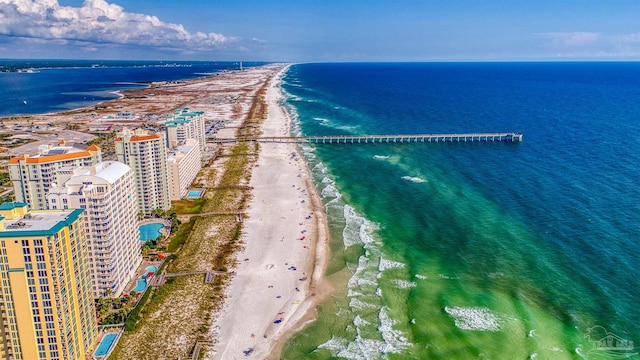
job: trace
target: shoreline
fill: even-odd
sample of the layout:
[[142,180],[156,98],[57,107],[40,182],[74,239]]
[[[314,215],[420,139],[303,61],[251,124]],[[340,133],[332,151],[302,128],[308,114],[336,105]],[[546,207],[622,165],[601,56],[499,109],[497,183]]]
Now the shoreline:
[[[89,105],[51,111],[25,114],[14,114],[0,115],[0,121],[10,121],[24,125],[32,122],[37,124],[48,123],[59,125],[69,123],[87,125],[124,121],[115,119],[107,120],[100,118],[104,115],[113,115],[121,109],[128,110],[136,114],[172,113],[174,107],[181,107],[186,103],[171,101],[154,101],[153,96],[160,98],[160,95],[173,95],[177,92],[175,88],[179,86],[186,89],[190,86],[205,83],[219,81],[233,81],[234,76],[240,75],[242,71],[234,69],[220,69],[219,71],[208,74],[200,74],[179,79],[137,82],[119,82],[123,84],[138,85],[134,88],[124,88],[97,90],[116,97],[93,102]],[[140,126],[150,123],[149,119],[142,117],[132,120],[123,120],[131,126]],[[277,65],[279,63],[267,63],[262,65],[248,68],[244,71]],[[148,99],[155,106],[144,106]],[[96,118],[89,118],[90,113],[101,116]]]
[[[294,144],[262,144],[258,161],[252,171],[251,185],[253,198],[249,206],[243,237],[246,242],[245,248],[238,256],[239,265],[236,270],[236,275],[227,289],[227,299],[222,310],[216,312],[217,320],[211,335],[218,340],[209,353],[206,359],[223,359],[240,357],[246,351],[250,350],[253,357],[265,359],[278,359],[284,345],[289,338],[316,317],[316,306],[331,290],[324,277],[327,264],[329,247],[328,228],[324,207],[315,187],[307,164]],[[265,98],[268,105],[268,115],[262,127],[265,136],[289,134],[291,118],[279,102],[284,97],[279,86],[286,67],[271,79]]]
[[[196,81],[205,81],[208,79],[219,75],[236,71],[236,69],[219,69],[218,71],[206,73],[194,73],[188,77],[171,80],[143,81],[122,81],[111,83],[121,85],[135,85],[140,87],[130,88],[124,88],[97,90],[90,90],[93,92],[102,92],[115,95],[117,97],[110,99],[105,99],[94,102],[89,105],[45,112],[21,114],[16,113],[12,114],[0,115],[0,120],[10,120],[14,121],[29,120],[33,117],[45,116],[46,117],[69,115],[90,111],[95,107],[125,98],[127,92],[154,88],[165,83]],[[88,66],[70,66],[68,67],[45,67],[37,68],[37,70],[79,69],[92,68]],[[253,67],[257,68],[262,66],[275,64],[277,63],[265,63]],[[101,66],[98,68],[121,68],[118,66]],[[9,72],[0,72],[0,74],[7,73],[7,74],[20,73],[19,71],[11,71]],[[148,66],[130,66],[133,68],[144,68]],[[153,67],[166,67],[154,65]]]
[[[215,344],[206,348],[205,359],[240,358],[244,349],[253,348],[255,358],[276,359],[289,338],[316,318],[316,306],[333,290],[324,275],[328,262],[329,246],[328,225],[324,207],[312,179],[308,165],[295,144],[260,144],[259,154],[251,171],[249,204],[241,238],[246,246],[232,256],[237,260],[236,273],[232,281],[222,290],[226,298],[220,306],[210,310],[211,317],[209,331],[205,336]],[[290,134],[291,120],[285,108],[279,104],[283,97],[280,81],[290,65],[269,64],[244,71],[225,71],[212,75],[182,80],[177,84],[156,83],[137,89],[129,89],[117,92],[118,98],[99,102],[107,109],[123,107],[137,113],[166,113],[178,107],[188,106],[206,111],[209,119],[231,119],[232,126],[221,129],[218,136],[236,136],[237,126],[247,114],[254,95],[246,95],[248,87],[257,89],[264,84],[266,89],[267,116],[260,128],[266,137]],[[8,150],[27,153],[39,143],[57,140],[62,127],[72,124],[77,125],[80,132],[90,137],[88,127],[108,122],[89,115],[96,105],[73,110],[19,117],[15,122],[53,123],[46,128],[50,133],[28,133],[36,142]],[[113,128],[148,126],[162,127],[164,119],[153,120],[140,117],[133,120],[117,123]],[[128,333],[119,343],[121,357],[138,348],[130,342],[144,332]],[[167,342],[182,347],[182,339],[171,341],[160,333],[155,333]],[[273,70],[275,65],[281,67],[267,79],[259,77]],[[101,117],[105,111],[96,111]]]

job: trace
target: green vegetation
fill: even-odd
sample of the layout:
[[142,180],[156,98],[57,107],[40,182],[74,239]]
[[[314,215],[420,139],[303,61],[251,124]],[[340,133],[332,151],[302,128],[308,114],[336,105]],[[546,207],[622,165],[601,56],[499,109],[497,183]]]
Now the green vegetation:
[[[168,257],[159,273],[166,267],[167,272],[202,271],[216,270],[224,271],[237,265],[234,255],[242,246],[242,223],[238,222],[235,214],[244,212],[250,195],[248,184],[259,147],[251,143],[239,143],[228,150],[231,156],[225,157],[219,179],[217,170],[207,169],[202,170],[203,183],[210,184],[205,197],[198,199],[173,202],[173,213],[169,215],[172,225],[172,231],[166,251],[175,253]],[[160,354],[167,358],[186,358],[193,350],[194,343],[209,333],[212,312],[221,308],[225,297],[224,290],[229,281],[229,276],[216,276],[213,284],[205,283],[202,274],[168,278],[165,284],[157,288],[149,288],[126,322],[124,334],[109,359],[155,359]],[[259,136],[259,125],[266,119],[267,105],[264,99],[268,78],[264,86],[256,95],[248,114],[238,132],[238,136]],[[192,216],[190,220],[181,224],[177,217],[182,215],[209,213],[230,213],[229,215]]]
[[99,325],[119,324],[124,322],[135,306],[135,296],[119,297],[109,297],[111,294],[111,289],[108,289],[105,297],[96,300],[97,306]]
[[[140,319],[139,315],[143,308],[147,300],[154,290],[154,288],[149,288],[145,293],[136,306],[126,319],[125,326],[125,331],[131,331],[135,330],[137,323]],[[130,296],[131,298],[135,298],[135,291]]]
[[96,145],[101,148],[102,154],[109,153],[115,153],[115,142],[116,132],[115,130],[108,133],[99,136],[87,142],[87,145]]
[[10,179],[9,172],[7,171],[0,171],[0,186],[10,186],[12,185]]
[[172,203],[172,207],[175,212],[181,214],[194,214],[201,213],[203,206],[206,201],[206,198],[201,198],[197,199],[186,199],[174,201]]
[[184,223],[180,226],[178,230],[170,239],[169,246],[168,244],[167,251],[170,252],[175,252],[186,242],[188,237],[192,230],[195,223],[195,218],[188,222]]

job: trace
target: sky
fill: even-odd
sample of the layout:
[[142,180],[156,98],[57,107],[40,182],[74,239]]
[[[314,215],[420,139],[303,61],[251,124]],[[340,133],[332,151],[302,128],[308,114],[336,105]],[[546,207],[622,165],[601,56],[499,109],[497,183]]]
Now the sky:
[[640,0],[634,0],[357,0],[38,0],[0,0],[0,58],[183,60],[315,62],[336,61],[580,61],[587,60],[640,61]]

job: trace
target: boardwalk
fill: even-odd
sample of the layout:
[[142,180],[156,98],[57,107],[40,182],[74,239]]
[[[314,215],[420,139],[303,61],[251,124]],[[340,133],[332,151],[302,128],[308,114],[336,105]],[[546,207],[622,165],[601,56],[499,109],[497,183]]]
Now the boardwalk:
[[233,272],[220,271],[208,270],[195,270],[193,271],[187,271],[175,273],[171,273],[163,272],[161,274],[151,277],[148,282],[148,287],[156,287],[161,286],[165,283],[167,278],[179,277],[180,276],[194,275],[205,274],[205,283],[213,283],[216,275],[228,275],[232,276],[236,274]]
[[521,142],[523,137],[520,133],[458,133],[454,134],[409,134],[387,135],[347,135],[325,136],[278,137],[242,138],[216,138],[208,140],[214,143],[258,142],[263,143],[295,143],[332,144],[364,144],[397,143],[420,143],[461,142]]

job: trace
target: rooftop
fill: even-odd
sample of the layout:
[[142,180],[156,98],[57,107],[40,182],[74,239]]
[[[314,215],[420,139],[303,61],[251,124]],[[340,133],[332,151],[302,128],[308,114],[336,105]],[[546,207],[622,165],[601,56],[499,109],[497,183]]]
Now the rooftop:
[[5,203],[0,204],[0,210],[11,210],[18,207],[23,207],[28,205],[26,203],[18,202],[7,202]]
[[0,237],[4,238],[8,237],[31,236],[50,236],[55,234],[65,226],[69,225],[79,218],[83,211],[82,209],[76,209],[74,210],[53,210],[31,211],[21,218],[9,220],[5,220],[5,230],[0,231]]
[[20,162],[20,160],[24,160],[28,163],[44,163],[92,156],[91,152],[101,150],[98,146],[94,144],[85,149],[72,146],[65,146],[63,141],[61,145],[53,146],[44,145],[39,147],[37,155],[30,156],[26,154],[9,160],[9,164],[16,164]]
[[131,170],[129,166],[123,163],[115,161],[104,161],[94,166],[86,167],[78,170],[74,175],[75,182],[79,181],[88,176],[94,176],[104,180],[111,184],[115,183],[120,178],[129,171]]

